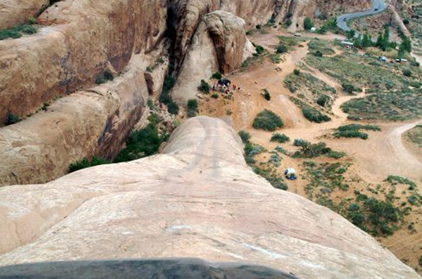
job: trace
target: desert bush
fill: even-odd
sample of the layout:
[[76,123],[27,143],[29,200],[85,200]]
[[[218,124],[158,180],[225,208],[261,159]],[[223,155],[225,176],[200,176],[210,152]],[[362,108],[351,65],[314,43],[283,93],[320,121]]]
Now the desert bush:
[[337,128],[335,134],[334,132],[334,136],[338,138],[342,137],[347,138],[360,138],[365,140],[369,138],[368,134],[360,132],[360,130],[378,131],[382,131],[381,130],[378,126],[374,125],[368,125],[354,124],[351,124],[347,125],[341,126]]
[[314,108],[310,107],[308,107],[302,109],[302,112],[305,118],[312,122],[319,123],[327,122],[331,121],[331,118],[328,116],[323,114]]
[[260,45],[256,46],[256,52],[260,55],[264,53],[265,52],[265,48]]
[[271,99],[271,95],[270,92],[266,89],[264,89],[263,97],[268,101],[272,100]]
[[17,123],[21,121],[20,117],[18,115],[11,113],[13,114],[9,114],[4,124],[7,126],[8,125],[12,125]]
[[168,111],[170,114],[177,115],[179,114],[179,111],[180,109],[177,103],[173,101],[172,101],[166,106],[168,107]]
[[211,87],[205,80],[201,80],[200,85],[198,88],[198,90],[202,92],[207,94],[210,93],[211,89]]
[[331,100],[331,97],[327,95],[324,94],[320,96],[317,100],[317,104],[323,107],[327,106]]
[[238,135],[239,135],[242,140],[243,143],[247,143],[251,138],[251,134],[249,132],[245,131],[239,131]]
[[195,117],[199,111],[199,107],[198,102],[196,99],[189,99],[187,105],[187,116],[188,118]]
[[253,125],[254,129],[260,129],[268,131],[274,131],[279,128],[282,128],[284,124],[282,120],[278,115],[273,112],[269,110],[265,109],[265,110],[259,113],[254,120]]
[[314,24],[312,20],[308,17],[307,16],[304,20],[304,29],[306,30],[310,30],[313,26],[314,28]]
[[217,93],[215,93],[210,96],[213,98],[218,99],[219,98],[219,94]]
[[285,53],[288,52],[288,47],[285,45],[279,45],[277,48],[276,52],[279,54]]
[[275,135],[274,133],[270,141],[272,142],[285,143],[290,141],[290,138],[284,134],[276,133]]
[[0,30],[0,40],[2,40],[10,38],[16,39],[22,37],[22,33],[27,34],[34,34],[38,32],[37,28],[27,24],[23,24],[8,29]]
[[301,72],[300,71],[299,69],[294,69],[293,73],[298,76],[299,76]]
[[407,77],[411,77],[412,75],[412,73],[410,69],[403,69],[403,75]]
[[136,131],[132,133],[126,143],[126,148],[123,149],[114,161],[117,163],[120,162],[125,162],[134,160],[146,157],[157,153],[162,142],[163,142],[163,138],[158,134],[158,126],[151,123],[148,126],[141,130]]
[[220,72],[214,72],[211,77],[211,79],[221,80],[223,76]]
[[347,130],[343,131],[338,131],[335,133],[335,137],[340,138],[360,138],[364,140],[368,139],[368,134],[360,132],[361,131],[355,130]]
[[332,151],[331,149],[327,147],[325,143],[321,142],[314,144],[311,143],[306,141],[303,141],[300,146],[301,148],[300,150],[295,152],[292,156],[294,158],[313,158],[328,154]]

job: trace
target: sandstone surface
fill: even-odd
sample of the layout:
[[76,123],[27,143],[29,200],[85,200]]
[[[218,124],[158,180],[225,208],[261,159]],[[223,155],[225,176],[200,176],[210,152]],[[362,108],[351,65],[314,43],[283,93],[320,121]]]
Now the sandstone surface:
[[243,159],[241,141],[232,129],[221,120],[200,117],[189,120],[176,130],[162,154],[129,163],[96,167],[80,171],[44,185],[11,186],[0,189],[0,252],[0,265],[58,260],[115,259],[179,257],[193,257],[211,261],[222,261],[261,264],[293,273],[300,278],[400,278],[407,279],[420,278],[413,270],[402,263],[372,238],[335,213],[294,194],[274,189],[267,181],[253,173]]
[[30,17],[35,17],[43,9],[48,7],[50,0],[18,0],[20,1],[12,0],[2,0],[0,3],[0,30],[13,27],[13,26],[27,22]]

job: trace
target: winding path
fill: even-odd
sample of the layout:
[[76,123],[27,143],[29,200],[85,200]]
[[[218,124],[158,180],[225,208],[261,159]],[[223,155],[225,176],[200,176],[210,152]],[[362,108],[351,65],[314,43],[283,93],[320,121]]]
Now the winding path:
[[348,21],[353,19],[372,15],[377,14],[382,12],[387,8],[387,4],[382,0],[373,0],[373,4],[371,9],[366,11],[353,13],[345,14],[342,15],[337,18],[337,26],[341,29],[347,32],[351,30],[351,29],[347,24]]

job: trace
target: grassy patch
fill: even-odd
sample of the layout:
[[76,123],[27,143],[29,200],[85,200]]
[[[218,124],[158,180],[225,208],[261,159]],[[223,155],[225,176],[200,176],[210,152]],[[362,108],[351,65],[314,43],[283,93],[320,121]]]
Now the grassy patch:
[[308,45],[310,51],[314,54],[318,52],[324,55],[331,55],[335,54],[335,52],[330,43],[330,42],[324,40],[314,39],[310,41],[310,42]]
[[367,97],[363,98],[354,99],[342,105],[342,110],[346,113],[348,113],[351,119],[378,120],[385,120],[398,121],[418,118],[422,116],[422,94],[416,91],[408,90],[404,93],[381,93],[373,94]]
[[408,137],[410,141],[417,145],[417,146],[422,147],[422,125],[417,125],[416,127],[411,130],[407,133],[407,137]]

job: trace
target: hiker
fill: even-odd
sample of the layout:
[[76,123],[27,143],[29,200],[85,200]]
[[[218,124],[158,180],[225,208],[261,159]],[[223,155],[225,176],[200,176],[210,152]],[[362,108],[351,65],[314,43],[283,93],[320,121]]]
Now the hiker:
[[236,90],[236,85],[233,84],[233,88],[235,92]]

